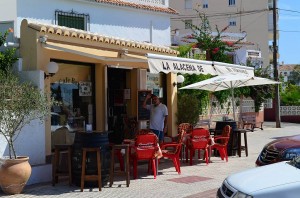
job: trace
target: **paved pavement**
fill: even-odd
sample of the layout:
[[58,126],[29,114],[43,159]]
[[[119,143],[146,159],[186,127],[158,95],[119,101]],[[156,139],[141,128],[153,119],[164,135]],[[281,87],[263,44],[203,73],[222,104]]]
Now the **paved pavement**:
[[[100,193],[97,188],[85,188],[84,192],[80,192],[80,188],[76,186],[68,186],[67,182],[60,182],[54,187],[49,183],[30,186],[26,186],[22,194],[9,196],[13,198],[30,198],[39,196],[56,197],[74,197],[88,198],[99,197],[130,198],[134,197],[145,198],[161,197],[168,198],[192,198],[199,197],[208,198],[215,197],[217,189],[221,185],[223,180],[230,174],[247,169],[255,167],[255,161],[259,153],[264,145],[278,137],[300,134],[300,124],[282,123],[282,128],[275,128],[275,123],[267,121],[264,125],[264,130],[257,129],[253,132],[248,132],[248,142],[249,154],[248,158],[243,151],[241,157],[235,156],[230,156],[227,164],[218,157],[211,157],[212,164],[207,165],[201,160],[194,160],[194,165],[190,166],[184,162],[181,163],[181,175],[177,174],[171,161],[166,158],[159,166],[159,174],[155,180],[152,175],[147,175],[147,165],[140,165],[138,170],[139,178],[130,182],[130,186],[126,187],[125,179],[119,177],[120,181],[115,181],[113,187],[104,186]],[[0,197],[5,195],[0,192]]]

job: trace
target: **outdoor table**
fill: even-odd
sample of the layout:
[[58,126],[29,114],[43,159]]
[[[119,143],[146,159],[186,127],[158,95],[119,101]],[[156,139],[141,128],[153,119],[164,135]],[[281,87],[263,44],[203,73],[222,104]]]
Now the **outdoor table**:
[[237,147],[238,141],[237,142],[238,138],[237,135],[239,134],[234,131],[237,129],[237,122],[235,121],[228,120],[226,121],[213,121],[217,123],[216,124],[215,130],[213,130],[215,136],[221,135],[224,127],[227,125],[231,126],[232,129],[230,135],[227,147],[228,155],[229,156],[234,156],[236,153],[234,149],[233,148]]
[[248,156],[248,152],[247,137],[247,132],[249,132],[245,129],[236,129],[232,132],[237,133],[237,143],[236,147],[231,148],[234,150],[237,150],[238,152],[238,156],[241,157],[241,151],[242,149],[241,140],[242,132],[244,135],[244,145],[246,156]]
[[[72,177],[74,185],[80,186],[81,177],[82,153],[82,148],[89,147],[87,148],[92,148],[101,147],[101,160],[102,182],[104,185],[108,182],[110,166],[110,161],[111,151],[108,138],[109,131],[102,131],[95,130],[91,131],[76,131],[75,136],[73,147],[72,158]],[[87,162],[86,167],[89,173],[93,174],[97,172],[96,161],[96,154],[92,153],[87,156]],[[94,182],[86,182],[86,186],[93,186],[97,184]]]

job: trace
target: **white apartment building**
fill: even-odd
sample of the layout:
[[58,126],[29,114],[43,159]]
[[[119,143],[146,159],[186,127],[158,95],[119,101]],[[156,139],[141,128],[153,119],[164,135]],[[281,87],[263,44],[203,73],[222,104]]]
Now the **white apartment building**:
[[216,25],[220,31],[223,27],[230,26],[225,32],[239,34],[246,34],[246,40],[254,45],[246,45],[236,52],[235,57],[236,64],[240,64],[245,63],[245,60],[250,58],[254,65],[261,65],[265,67],[270,64],[270,55],[273,55],[268,46],[272,45],[273,36],[272,32],[273,28],[272,12],[273,0],[198,0],[174,0],[170,2],[171,7],[175,9],[179,12],[179,15],[171,17],[171,26],[174,36],[176,31],[177,35],[185,35],[191,32],[188,26],[186,26],[186,21],[198,26],[200,21],[195,9],[207,16],[211,27],[215,31]]

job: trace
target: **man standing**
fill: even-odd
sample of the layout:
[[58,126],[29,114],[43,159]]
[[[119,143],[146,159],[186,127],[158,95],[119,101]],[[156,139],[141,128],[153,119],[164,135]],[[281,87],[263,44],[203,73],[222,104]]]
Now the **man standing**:
[[[168,132],[167,131],[167,121],[168,111],[166,105],[162,104],[157,96],[152,94],[148,94],[145,99],[144,103],[143,104],[143,108],[148,109],[150,112],[150,129],[157,135],[160,145],[163,141],[164,137],[164,133]],[[147,101],[151,98],[152,98],[152,103],[151,105],[147,105]]]

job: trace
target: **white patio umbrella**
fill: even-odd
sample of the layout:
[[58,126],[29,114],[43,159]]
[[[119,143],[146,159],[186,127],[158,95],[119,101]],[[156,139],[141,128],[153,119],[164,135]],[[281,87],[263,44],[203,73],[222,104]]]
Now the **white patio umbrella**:
[[244,75],[240,73],[229,73],[221,75],[205,80],[180,88],[181,89],[194,89],[205,90],[213,92],[218,91],[229,89],[231,89],[231,95],[232,99],[233,111],[234,121],[235,119],[235,114],[234,93],[234,88],[242,87],[247,86],[263,85],[268,84],[277,84],[281,83],[279,82],[265,78],[258,77],[252,76]]

